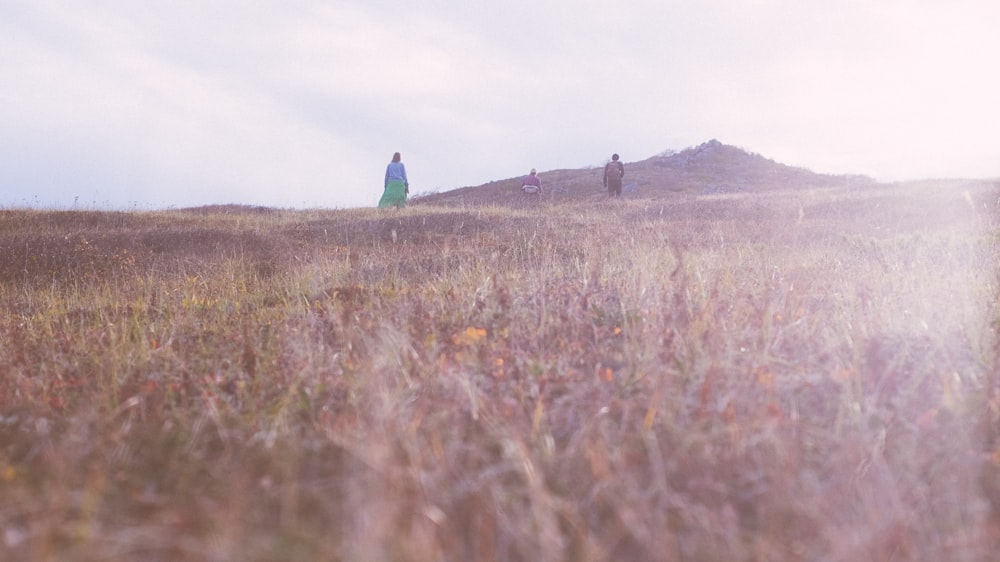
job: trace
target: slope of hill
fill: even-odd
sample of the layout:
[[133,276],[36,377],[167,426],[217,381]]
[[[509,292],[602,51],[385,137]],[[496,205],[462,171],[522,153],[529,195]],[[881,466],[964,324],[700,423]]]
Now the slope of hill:
[[[667,152],[638,162],[626,162],[625,196],[639,198],[657,198],[681,193],[690,194],[767,191],[781,189],[875,184],[874,180],[866,177],[819,174],[806,169],[786,165],[713,139],[677,153]],[[602,185],[603,166],[586,169],[569,169],[545,171],[539,174],[545,187],[544,199],[559,201],[601,198],[606,195]],[[452,204],[516,204],[525,202],[519,191],[521,178],[519,176],[416,198],[415,203]]]

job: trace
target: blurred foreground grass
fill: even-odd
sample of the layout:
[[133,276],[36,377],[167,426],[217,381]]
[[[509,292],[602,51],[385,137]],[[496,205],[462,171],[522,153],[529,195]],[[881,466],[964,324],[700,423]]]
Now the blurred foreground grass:
[[164,212],[0,210],[0,557],[7,560],[917,560],[988,561],[1000,549],[1000,362],[998,358],[998,188],[991,184],[925,185],[859,191],[814,191],[513,208],[411,207],[401,211],[294,211],[229,207]]

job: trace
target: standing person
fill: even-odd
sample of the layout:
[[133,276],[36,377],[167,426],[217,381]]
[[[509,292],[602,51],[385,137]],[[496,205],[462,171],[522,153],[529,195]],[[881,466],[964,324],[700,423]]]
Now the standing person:
[[523,178],[521,190],[525,193],[532,195],[540,195],[542,192],[542,188],[540,179],[537,175],[536,169],[532,168],[529,174]]
[[604,176],[603,183],[609,192],[609,196],[616,197],[620,196],[622,192],[622,179],[625,173],[623,163],[619,162],[619,154],[612,154],[612,161],[607,164],[604,169]]
[[408,181],[404,164],[401,161],[401,156],[399,152],[395,152],[390,163],[386,167],[384,183],[384,192],[378,204],[378,208],[397,207],[405,207],[408,193]]

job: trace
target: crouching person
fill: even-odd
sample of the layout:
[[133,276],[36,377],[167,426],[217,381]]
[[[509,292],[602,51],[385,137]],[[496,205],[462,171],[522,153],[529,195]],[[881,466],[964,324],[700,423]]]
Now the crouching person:
[[542,192],[542,186],[536,170],[533,168],[528,175],[523,178],[521,190],[522,189],[523,193],[530,195],[540,195]]

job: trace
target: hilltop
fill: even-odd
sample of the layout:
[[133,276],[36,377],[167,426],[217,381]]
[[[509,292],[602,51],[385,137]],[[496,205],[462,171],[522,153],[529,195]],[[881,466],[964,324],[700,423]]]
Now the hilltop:
[[[630,197],[647,198],[660,198],[668,195],[767,191],[787,188],[829,187],[876,183],[868,177],[819,174],[806,169],[782,164],[758,154],[713,139],[694,147],[690,147],[679,152],[668,151],[641,161],[626,162],[625,194]],[[602,185],[602,166],[582,169],[566,169],[543,171],[538,173],[546,189],[545,199],[569,201],[599,198],[605,195]],[[517,176],[476,186],[470,186],[416,198],[414,203],[455,204],[502,204],[519,195],[521,177]]]

